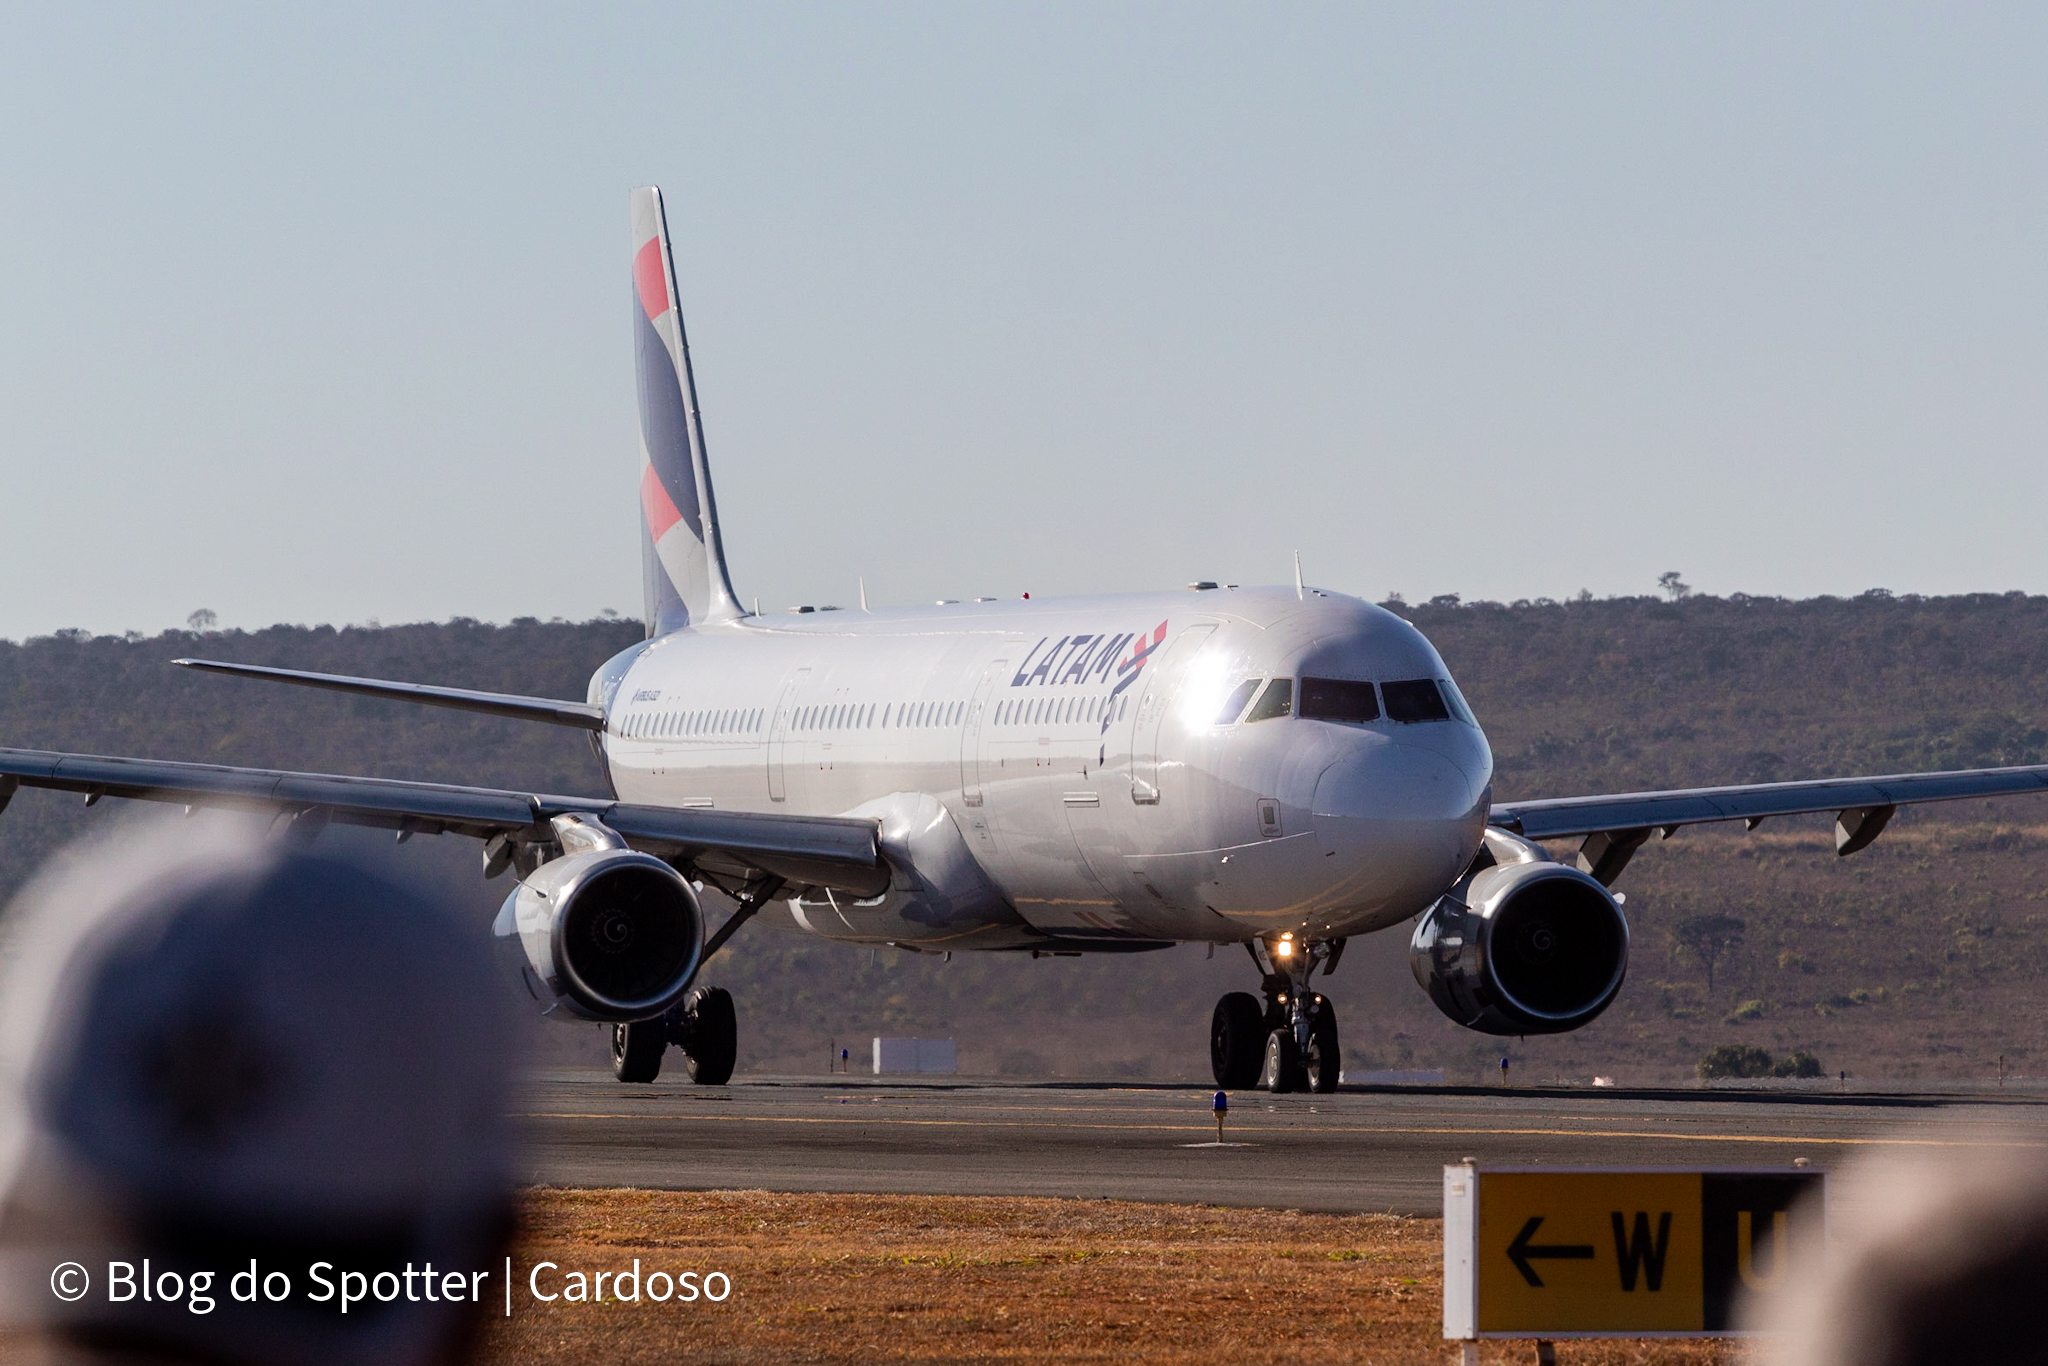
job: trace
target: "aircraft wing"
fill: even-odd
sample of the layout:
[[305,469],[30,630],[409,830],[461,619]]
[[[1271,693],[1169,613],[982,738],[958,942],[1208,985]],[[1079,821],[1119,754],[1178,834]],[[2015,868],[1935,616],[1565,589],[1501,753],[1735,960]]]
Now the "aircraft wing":
[[209,673],[312,687],[387,700],[411,702],[599,731],[606,727],[603,708],[584,703],[243,664],[185,658],[171,660],[174,665]]
[[383,779],[0,748],[0,809],[20,786],[84,793],[89,805],[107,796],[272,813],[311,833],[330,821],[397,830],[401,839],[414,834],[458,833],[485,840],[486,873],[494,876],[510,864],[519,845],[553,843],[552,817],[572,812],[591,816],[618,832],[634,848],[728,872],[768,874],[798,885],[823,886],[864,896],[882,893],[889,883],[889,869],[880,852],[876,822],[856,819],[668,808],[588,798]]
[[1699,788],[1502,803],[1491,807],[1490,824],[1535,840],[1586,836],[1578,861],[1581,868],[1609,884],[1649,835],[1660,830],[1667,837],[1683,825],[1742,819],[1752,828],[1767,817],[1835,811],[1838,855],[1851,854],[1873,842],[1900,805],[2048,791],[2048,765],[2031,766]]

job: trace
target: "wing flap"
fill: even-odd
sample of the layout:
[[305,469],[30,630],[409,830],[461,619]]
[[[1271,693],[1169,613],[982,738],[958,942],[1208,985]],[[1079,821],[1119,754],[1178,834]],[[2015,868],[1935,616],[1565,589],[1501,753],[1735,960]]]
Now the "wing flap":
[[879,855],[877,822],[855,818],[783,816],[779,814],[677,809],[619,803],[610,805],[600,818],[636,848],[693,859],[715,855],[782,877],[795,884],[820,884],[866,896],[880,895],[889,886],[889,869]]

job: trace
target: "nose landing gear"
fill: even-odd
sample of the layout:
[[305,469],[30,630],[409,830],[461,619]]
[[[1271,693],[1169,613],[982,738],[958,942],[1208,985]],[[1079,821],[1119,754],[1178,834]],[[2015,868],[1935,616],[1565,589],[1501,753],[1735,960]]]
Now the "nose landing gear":
[[1342,1063],[1335,1008],[1324,996],[1309,989],[1308,980],[1320,965],[1327,976],[1341,955],[1345,940],[1303,942],[1288,938],[1246,947],[1262,974],[1263,1005],[1249,993],[1233,992],[1220,999],[1212,1017],[1211,1042],[1212,1071],[1217,1085],[1226,1089],[1261,1088],[1275,1093],[1305,1090],[1323,1094],[1335,1091]]

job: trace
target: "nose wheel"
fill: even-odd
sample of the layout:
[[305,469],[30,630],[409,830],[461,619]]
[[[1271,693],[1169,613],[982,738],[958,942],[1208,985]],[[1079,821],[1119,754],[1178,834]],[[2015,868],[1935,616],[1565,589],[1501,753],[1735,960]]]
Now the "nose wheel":
[[1211,1039],[1212,1074],[1218,1086],[1228,1090],[1255,1087],[1276,1093],[1304,1091],[1327,1094],[1336,1090],[1343,1063],[1334,1004],[1306,984],[1319,965],[1328,973],[1341,954],[1344,940],[1303,943],[1287,941],[1287,953],[1268,952],[1263,959],[1257,947],[1246,946],[1262,971],[1264,1003],[1249,993],[1233,992],[1220,999],[1212,1016]]

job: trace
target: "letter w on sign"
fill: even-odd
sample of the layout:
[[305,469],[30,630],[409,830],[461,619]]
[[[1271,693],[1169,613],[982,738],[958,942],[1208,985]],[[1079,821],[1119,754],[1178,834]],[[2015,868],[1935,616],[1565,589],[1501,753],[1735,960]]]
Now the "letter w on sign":
[[1656,1292],[1661,1289],[1672,1221],[1672,1212],[1661,1213],[1654,1243],[1652,1239],[1648,1212],[1636,1211],[1632,1234],[1625,1226],[1623,1213],[1617,1211],[1610,1213],[1622,1291],[1635,1291],[1639,1273],[1643,1275],[1648,1291]]

